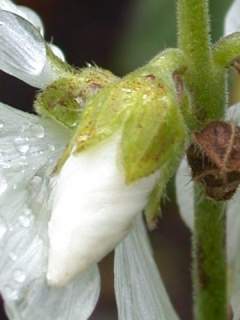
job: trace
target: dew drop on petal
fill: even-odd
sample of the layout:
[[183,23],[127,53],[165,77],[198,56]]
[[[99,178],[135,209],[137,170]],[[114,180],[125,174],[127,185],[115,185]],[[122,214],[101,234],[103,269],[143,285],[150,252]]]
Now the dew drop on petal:
[[36,126],[32,126],[31,129],[33,135],[38,138],[43,138],[45,136],[45,132],[43,127],[40,125],[34,125]]
[[19,299],[19,296],[18,291],[14,286],[6,285],[4,288],[5,293],[8,299],[13,300],[15,301]]
[[19,222],[22,226],[26,228],[30,227],[31,224],[33,220],[33,216],[29,215],[31,216],[26,215],[23,215],[19,216]]
[[54,152],[56,148],[55,147],[55,146],[50,144],[48,147],[49,150],[53,152],[53,150]]
[[13,184],[12,189],[15,190],[17,189],[17,184]]
[[25,274],[22,270],[18,270],[14,271],[13,277],[15,281],[19,283],[23,283],[26,279],[26,275]]
[[5,192],[8,186],[6,179],[0,176],[0,196]]
[[24,215],[26,216],[30,216],[32,213],[31,209],[27,207],[24,209]]
[[0,240],[2,240],[7,231],[7,227],[6,224],[2,218],[0,216]]
[[23,144],[26,143],[27,140],[25,140],[27,139],[22,136],[17,136],[14,140],[15,145]]
[[16,261],[17,260],[17,256],[14,252],[10,252],[9,254],[9,258],[13,261]]
[[0,120],[0,129],[3,129],[4,127],[4,122]]
[[30,148],[29,144],[23,144],[19,145],[16,145],[16,148],[20,153],[25,154],[29,151]]
[[33,177],[31,181],[32,188],[35,189],[39,187],[42,181],[42,178],[41,177],[36,175],[36,176]]

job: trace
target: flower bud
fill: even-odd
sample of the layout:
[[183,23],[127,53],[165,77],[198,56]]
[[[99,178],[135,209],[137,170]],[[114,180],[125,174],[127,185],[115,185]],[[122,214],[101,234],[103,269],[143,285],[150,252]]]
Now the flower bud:
[[[179,150],[183,151],[186,135],[186,127],[178,103],[172,77],[159,78],[159,74],[155,74],[155,67],[147,66],[104,88],[98,93],[87,101],[85,108],[80,118],[79,125],[63,156],[59,161],[55,173],[53,188],[53,207],[49,227],[49,240],[50,246],[49,253],[48,280],[50,284],[60,286],[65,284],[80,272],[99,261],[119,243],[127,234],[136,215],[144,210],[149,200],[150,195],[162,174],[162,169],[168,171],[179,156]],[[165,185],[169,177],[168,173],[164,179]]]

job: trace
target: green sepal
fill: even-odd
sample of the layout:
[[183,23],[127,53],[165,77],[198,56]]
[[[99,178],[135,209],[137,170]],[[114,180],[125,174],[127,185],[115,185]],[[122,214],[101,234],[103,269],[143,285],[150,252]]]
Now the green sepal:
[[140,178],[145,177],[153,173],[166,163],[170,158],[175,156],[176,150],[176,146],[184,144],[186,136],[186,126],[178,104],[172,92],[172,89],[160,80],[154,79],[149,87],[148,95],[138,102],[128,118],[124,126],[122,136],[122,159],[127,183],[132,183]]
[[54,82],[38,95],[34,105],[37,112],[45,117],[49,117],[68,128],[73,129],[77,127],[84,107],[88,99],[93,96],[104,87],[117,80],[117,78],[111,72],[95,67],[89,67],[68,73],[58,80]]
[[185,144],[184,143],[177,145],[173,157],[169,159],[169,160],[165,165],[161,167],[160,177],[158,182],[149,197],[148,203],[144,211],[145,216],[148,227],[151,230],[156,229],[159,218],[161,215],[161,209],[160,205],[164,197],[166,190],[167,185],[169,181],[172,177],[176,171],[179,165],[180,160],[184,150]]
[[82,118],[78,129],[73,140],[74,150],[77,153],[106,139],[114,134],[118,130],[123,127],[125,122],[135,108],[137,104],[142,103],[143,99],[151,94],[151,88],[145,84],[149,81],[144,78],[134,77],[129,76],[115,84],[111,85],[104,89],[92,99],[88,104]]

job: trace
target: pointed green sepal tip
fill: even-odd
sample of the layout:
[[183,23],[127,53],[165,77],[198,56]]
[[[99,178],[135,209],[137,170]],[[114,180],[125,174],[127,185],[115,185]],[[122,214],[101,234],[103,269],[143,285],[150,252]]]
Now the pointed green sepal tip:
[[68,128],[72,129],[77,127],[84,107],[89,98],[93,96],[104,87],[117,80],[117,78],[111,72],[95,67],[88,67],[64,75],[64,77],[60,78],[50,85],[38,95],[34,105],[35,105],[35,110],[40,114],[49,117]]
[[176,148],[173,156],[167,161],[165,165],[161,167],[159,180],[149,197],[147,205],[144,212],[149,230],[152,230],[156,228],[161,214],[161,205],[162,201],[166,198],[166,193],[167,185],[172,177],[173,177],[179,165],[184,150],[185,144],[181,142]]

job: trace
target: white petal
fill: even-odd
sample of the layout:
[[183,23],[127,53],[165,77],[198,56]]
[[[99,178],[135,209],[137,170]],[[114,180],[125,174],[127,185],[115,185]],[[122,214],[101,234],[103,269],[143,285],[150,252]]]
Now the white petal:
[[4,11],[0,11],[0,69],[7,73],[16,77],[33,86],[40,88],[44,88],[59,77],[59,72],[50,62],[47,57],[45,44],[44,40],[38,31],[26,20],[12,13]]
[[[227,202],[227,228],[228,250],[228,259],[230,264],[234,263],[234,260],[239,250],[240,238],[240,213],[239,215],[240,209],[240,191],[238,188],[238,190],[232,199]],[[238,103],[228,108],[226,115],[226,120],[234,122],[235,124],[239,126],[240,124],[240,103]]]
[[44,36],[44,28],[43,23],[40,17],[36,12],[29,8],[24,6],[17,6],[18,10],[18,12],[15,12],[16,14],[21,16],[31,23],[32,24],[33,24],[36,29],[38,29],[41,35]]
[[50,43],[49,46],[53,52],[57,57],[63,61],[67,60],[65,58],[65,56],[63,52],[59,47],[55,45]]
[[240,0],[234,0],[225,18],[225,22],[224,33],[226,35],[236,32],[239,32],[240,30]]
[[28,21],[32,24],[39,30],[42,35],[44,35],[44,29],[43,24],[40,17],[32,10],[31,9],[24,6],[19,6],[14,4],[12,1],[8,0],[0,0],[0,9],[14,13],[19,16],[20,16]]
[[136,220],[133,228],[127,238],[120,243],[115,250],[114,269],[114,277],[115,289],[118,311],[118,320],[176,320],[178,318],[171,304],[163,284],[157,267],[153,258],[152,253],[146,231],[141,216],[138,216]]
[[194,189],[193,182],[191,176],[191,172],[187,162],[186,157],[182,160],[182,161],[177,172],[176,177],[176,195],[180,213],[183,220],[190,229],[193,230],[194,218]]
[[148,196],[152,189],[159,175],[157,174],[142,179],[128,186],[125,183],[123,168],[120,167],[118,155],[120,136],[115,136],[106,142],[79,154],[70,156],[66,162],[55,182],[56,183],[54,192],[53,209],[49,225],[49,237],[50,245],[48,275],[49,282],[59,286],[63,285],[81,271],[86,269],[93,263],[99,261],[115,247],[117,243],[125,237],[129,230],[132,221],[136,214],[144,208],[147,202]]
[[236,125],[240,126],[240,103],[237,103],[228,108],[226,115],[226,117],[225,117],[227,121],[231,121],[235,123]]
[[0,286],[0,290],[5,302],[10,320],[20,319],[29,320],[35,319],[40,320],[44,319],[49,320],[62,318],[70,320],[75,319],[86,320],[90,316],[98,298],[99,290],[99,275],[95,265],[66,287],[59,289],[48,287],[46,279],[48,244],[47,227],[50,209],[48,200],[49,194],[49,175],[52,171],[59,156],[69,138],[68,133],[50,121],[44,121],[35,116],[11,108],[1,104],[0,109],[0,173],[2,186],[0,196]]
[[232,199],[228,202],[227,207],[227,250],[228,258],[229,280],[229,292],[231,300],[231,304],[234,316],[233,320],[240,320],[240,255],[239,255],[240,237],[240,190],[238,190]]

